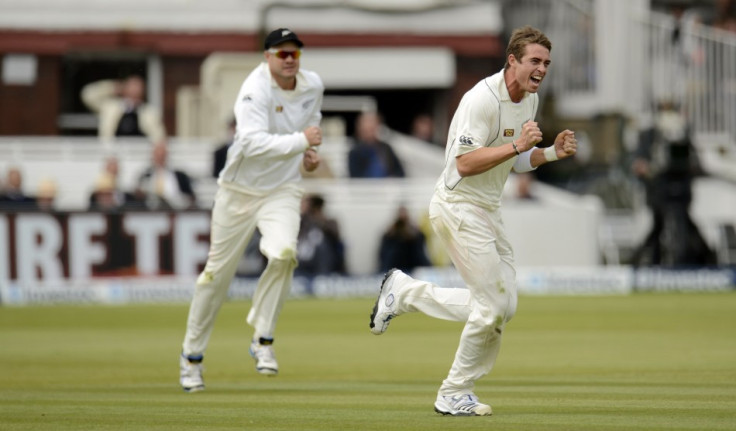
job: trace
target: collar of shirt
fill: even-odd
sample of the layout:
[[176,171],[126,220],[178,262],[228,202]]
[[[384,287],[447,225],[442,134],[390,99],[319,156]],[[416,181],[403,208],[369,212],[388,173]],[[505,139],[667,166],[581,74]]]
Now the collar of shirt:
[[[501,101],[511,101],[510,95],[505,81],[505,72],[503,69],[497,74],[501,76],[498,82],[498,88],[499,96]],[[522,100],[526,99],[531,93],[525,92]]]
[[271,74],[268,63],[264,62],[262,64],[263,71],[266,75],[270,83],[270,86],[273,88],[279,89],[283,91],[289,91],[298,92],[302,90],[305,80],[302,74],[301,70],[297,72],[296,79],[296,87],[292,90],[285,90],[281,89],[276,81]]

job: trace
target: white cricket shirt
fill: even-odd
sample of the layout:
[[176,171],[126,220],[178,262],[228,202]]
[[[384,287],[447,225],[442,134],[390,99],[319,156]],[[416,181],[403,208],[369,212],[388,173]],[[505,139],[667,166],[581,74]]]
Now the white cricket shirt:
[[272,77],[267,63],[264,62],[251,72],[242,85],[234,106],[234,112],[237,124],[234,141],[228,151],[226,164],[219,176],[219,183],[223,186],[237,189],[246,193],[263,194],[284,184],[296,182],[301,179],[300,168],[303,154],[309,145],[303,130],[310,126],[318,126],[320,122],[324,86],[320,78],[316,73],[302,69],[297,73],[295,89],[289,91],[281,89]]
[[456,157],[484,147],[495,147],[512,142],[519,137],[524,123],[535,118],[538,105],[538,96],[534,93],[526,93],[520,103],[514,103],[509,96],[502,71],[482,80],[463,96],[451,122],[446,149],[446,164],[443,172],[436,184],[435,193],[444,200],[450,202],[468,202],[494,210],[500,206],[504,185],[518,156],[512,158],[483,173],[472,176],[461,177],[457,170]]

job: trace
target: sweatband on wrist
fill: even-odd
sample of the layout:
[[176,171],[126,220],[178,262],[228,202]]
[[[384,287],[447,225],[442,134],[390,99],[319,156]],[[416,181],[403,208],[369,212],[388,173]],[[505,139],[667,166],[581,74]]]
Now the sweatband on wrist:
[[513,148],[517,155],[520,155],[520,153],[517,147],[517,146],[513,140],[511,143]]
[[514,163],[513,168],[514,172],[518,173],[534,171],[537,168],[531,165],[531,156],[534,151],[525,151],[520,154],[516,159]]
[[558,160],[558,158],[554,145],[553,145],[544,149],[543,153],[546,160],[546,161],[550,162]]

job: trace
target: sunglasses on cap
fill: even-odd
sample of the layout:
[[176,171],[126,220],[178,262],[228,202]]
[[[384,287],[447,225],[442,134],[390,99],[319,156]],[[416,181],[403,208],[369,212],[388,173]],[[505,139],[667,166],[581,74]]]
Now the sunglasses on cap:
[[300,58],[301,52],[299,49],[295,50],[279,50],[271,48],[268,52],[280,59],[284,60],[290,57],[294,58],[295,60]]

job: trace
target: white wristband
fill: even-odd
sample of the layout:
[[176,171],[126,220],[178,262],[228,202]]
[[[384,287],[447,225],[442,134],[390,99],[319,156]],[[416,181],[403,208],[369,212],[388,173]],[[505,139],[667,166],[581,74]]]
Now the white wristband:
[[550,162],[558,160],[558,158],[554,145],[553,145],[544,149],[543,153],[546,160],[546,161]]

